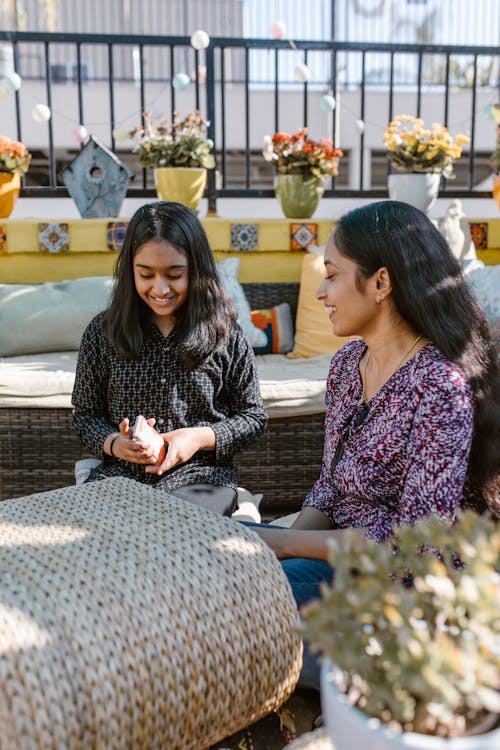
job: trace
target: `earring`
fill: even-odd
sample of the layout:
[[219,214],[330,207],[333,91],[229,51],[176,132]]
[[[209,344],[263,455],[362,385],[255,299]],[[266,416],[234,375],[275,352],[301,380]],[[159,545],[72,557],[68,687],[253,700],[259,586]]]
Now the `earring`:
[[378,294],[376,297],[376,304],[380,304],[383,299],[382,295]]

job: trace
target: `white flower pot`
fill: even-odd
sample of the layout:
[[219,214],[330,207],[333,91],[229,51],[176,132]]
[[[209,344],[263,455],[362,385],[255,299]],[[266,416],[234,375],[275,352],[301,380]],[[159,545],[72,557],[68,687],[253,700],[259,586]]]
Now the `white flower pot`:
[[378,720],[368,716],[358,709],[349,705],[346,698],[336,687],[334,673],[337,668],[329,661],[325,661],[322,667],[321,682],[322,715],[330,738],[336,750],[393,750],[397,749],[428,750],[498,750],[500,746],[500,727],[488,733],[452,739],[447,739],[409,732],[396,733]]
[[388,188],[389,196],[392,200],[396,200],[408,203],[418,208],[427,214],[434,205],[438,195],[441,175],[433,173],[391,173],[388,177]]

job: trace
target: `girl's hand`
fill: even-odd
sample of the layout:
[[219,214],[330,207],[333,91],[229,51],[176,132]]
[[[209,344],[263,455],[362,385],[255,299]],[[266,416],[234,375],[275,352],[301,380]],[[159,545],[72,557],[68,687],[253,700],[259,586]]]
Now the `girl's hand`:
[[[132,430],[128,418],[124,418],[119,426],[120,433],[113,443],[113,456],[129,462],[140,464],[153,464],[157,461],[154,455],[154,450],[147,444],[132,438]],[[147,420],[152,427],[155,423],[155,419],[153,418]]]
[[210,450],[215,448],[215,434],[210,427],[194,427],[190,428],[182,428],[162,434],[164,440],[168,445],[167,456],[161,464],[154,466],[148,466],[145,471],[160,476],[170,469],[179,464],[187,462],[198,450]]

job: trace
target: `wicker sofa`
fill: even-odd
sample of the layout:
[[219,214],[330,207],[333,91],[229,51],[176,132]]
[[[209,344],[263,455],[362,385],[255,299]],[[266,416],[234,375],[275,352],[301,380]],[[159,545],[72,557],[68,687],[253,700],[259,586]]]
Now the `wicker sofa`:
[[[71,409],[68,404],[63,407],[40,406],[36,400],[23,406],[11,405],[4,397],[0,405],[0,500],[48,490],[74,483],[74,462],[87,454],[71,427]],[[237,458],[240,485],[253,492],[261,492],[265,495],[260,509],[269,516],[298,510],[304,497],[318,475],[322,457],[324,413],[316,398],[316,412],[295,415],[288,410],[286,416],[271,416],[266,433],[257,444]],[[242,286],[252,309],[268,308],[283,302],[289,302],[294,320],[297,307],[299,283],[247,283]]]

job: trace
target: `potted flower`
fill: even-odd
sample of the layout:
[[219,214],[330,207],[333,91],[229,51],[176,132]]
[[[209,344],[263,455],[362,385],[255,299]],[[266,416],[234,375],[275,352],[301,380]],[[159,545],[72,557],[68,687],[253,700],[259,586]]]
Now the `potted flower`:
[[342,533],[342,539],[331,542],[330,560],[335,570],[334,587],[323,589],[322,598],[303,609],[306,637],[327,656],[322,673],[323,714],[335,747],[357,750],[413,747],[432,750],[487,750],[500,747],[499,713],[500,709],[500,532],[494,520],[469,511],[460,513],[453,526],[434,516],[395,530],[391,542],[359,546],[359,538],[349,530]]
[[131,131],[130,136],[137,143],[134,149],[138,154],[140,163],[143,167],[155,169],[155,183],[158,196],[164,200],[176,200],[192,208],[196,208],[204,192],[207,178],[207,169],[215,168],[215,160],[211,153],[214,144],[207,136],[206,132],[209,122],[202,119],[198,109],[194,114],[189,114],[181,121],[176,111],[171,123],[164,119],[156,123],[150,113],[144,113],[144,126],[138,127]]
[[26,146],[21,142],[12,140],[6,136],[0,135],[0,218],[6,218],[11,214],[20,191],[21,178],[28,170],[31,159],[31,155]]
[[302,128],[292,135],[280,132],[264,137],[263,155],[266,161],[272,162],[276,170],[275,191],[284,214],[290,218],[311,218],[324,191],[324,182],[327,177],[335,177],[338,173],[338,159],[343,156],[343,152],[334,146],[332,141],[321,138],[317,142],[308,137],[308,128]]
[[448,179],[454,178],[453,164],[462,154],[462,147],[471,140],[465,134],[459,134],[453,140],[446,127],[434,122],[430,130],[425,128],[423,120],[407,115],[398,115],[389,125],[385,131],[383,139],[390,160],[397,171],[389,175],[388,184],[389,195],[393,199],[411,203],[427,213],[434,204],[438,194],[441,174]]

